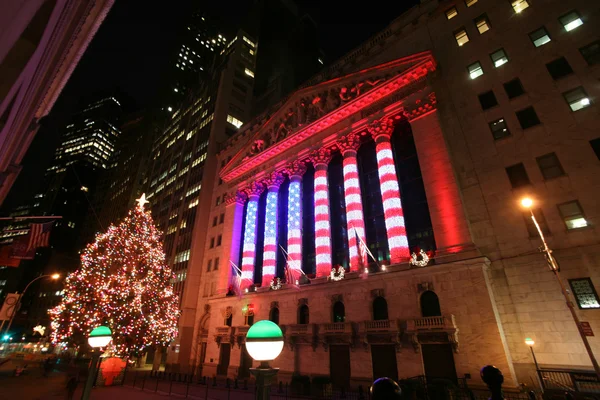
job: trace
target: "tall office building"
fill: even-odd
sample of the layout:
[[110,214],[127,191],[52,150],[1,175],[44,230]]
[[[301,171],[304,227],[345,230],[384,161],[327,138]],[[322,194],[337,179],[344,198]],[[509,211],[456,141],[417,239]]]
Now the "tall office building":
[[[461,377],[472,387],[484,387],[478,370],[489,363],[503,370],[505,388],[538,381],[526,338],[533,338],[539,366],[590,370],[592,364],[580,336],[600,330],[600,299],[594,286],[600,285],[599,208],[600,141],[598,112],[600,47],[597,27],[600,3],[585,1],[422,1],[366,42],[322,71],[269,112],[269,118],[255,117],[222,146],[215,186],[201,188],[211,194],[211,208],[201,210],[207,240],[194,246],[205,249],[204,258],[193,261],[203,266],[193,347],[201,350],[184,355],[203,364],[202,374],[246,378],[254,363],[245,349],[245,335],[255,320],[269,319],[285,327],[285,349],[274,362],[280,380],[289,381],[295,375],[312,377],[329,376],[335,388],[366,386],[378,377],[407,378],[424,375],[456,382]],[[519,206],[523,196],[535,198],[537,220],[561,266],[561,273],[582,324],[575,325],[558,283],[539,252],[540,236],[529,212]],[[595,374],[580,374],[564,385],[542,370],[547,389],[580,391]],[[597,336],[587,337],[596,355],[600,348]],[[241,269],[241,296],[236,295],[238,273],[233,264]],[[287,264],[293,277],[283,273]]]

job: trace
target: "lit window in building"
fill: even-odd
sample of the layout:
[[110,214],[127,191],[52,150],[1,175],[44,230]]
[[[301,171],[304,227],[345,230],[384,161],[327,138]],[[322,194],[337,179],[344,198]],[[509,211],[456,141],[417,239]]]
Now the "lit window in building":
[[227,122],[231,123],[233,125],[237,128],[240,128],[243,124],[243,122],[234,117],[230,115],[227,115]]
[[600,308],[600,300],[596,292],[593,284],[590,278],[586,278],[570,279],[569,282],[574,296],[580,309],[587,309]]
[[549,43],[551,40],[547,31],[544,26],[529,34],[529,36],[533,43],[536,48],[539,47],[543,46],[545,44]]
[[463,46],[465,44],[469,42],[469,38],[467,32],[465,28],[460,29],[454,33],[455,37],[456,40],[459,46]]
[[255,43],[250,40],[250,39],[245,36],[243,36],[243,38],[244,42],[248,43],[252,48],[256,47]]
[[458,15],[458,13],[456,7],[453,7],[451,8],[445,12],[445,13],[447,20],[449,20],[453,18]]
[[529,4],[527,0],[513,0],[512,2],[512,6],[516,13],[519,13],[529,7]]
[[247,68],[245,68],[245,74],[253,78],[254,78],[254,72]]
[[467,7],[471,7],[472,6],[478,2],[478,0],[465,0],[465,3]]
[[88,187],[84,186],[83,187],[82,185],[80,190],[84,192],[88,192],[89,191]]
[[500,119],[490,122],[489,125],[490,129],[495,140],[497,140],[505,137],[510,136],[510,132],[504,118],[500,118]]
[[174,88],[174,92],[178,92],[180,91],[176,88]]
[[471,79],[475,79],[480,76],[483,75],[484,72],[481,65],[479,61],[476,62],[468,66],[468,69],[469,75]]
[[199,200],[197,197],[196,199],[189,203],[188,208],[190,209],[197,206],[199,204]]
[[172,107],[167,107],[167,110],[170,112],[172,112],[173,108],[172,110]]
[[496,68],[497,68],[508,62],[508,58],[504,50],[505,49],[500,49],[489,55],[490,56]]
[[482,34],[490,30],[490,24],[488,19],[486,15],[485,14],[474,20],[476,21],[474,21],[479,33]]
[[590,106],[591,102],[589,98],[583,88],[584,87],[579,87],[562,94],[569,105],[572,111],[577,111]]
[[565,203],[559,204],[558,207],[561,216],[566,226],[569,230],[587,227],[588,223],[584,216],[583,211],[578,201],[576,200]]
[[572,11],[559,18],[560,23],[561,23],[567,32],[573,30],[578,27],[582,25],[583,23],[579,15],[576,11]]

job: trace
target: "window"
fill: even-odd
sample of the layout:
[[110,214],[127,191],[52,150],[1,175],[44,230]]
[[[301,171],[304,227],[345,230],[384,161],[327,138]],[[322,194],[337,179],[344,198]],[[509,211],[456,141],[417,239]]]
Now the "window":
[[211,271],[212,265],[212,260],[213,259],[209,260],[207,264],[207,268],[206,271],[209,272]]
[[529,4],[527,0],[513,0],[511,3],[513,8],[516,13],[520,13],[521,12],[525,9],[529,7]]
[[600,63],[600,39],[590,44],[579,49],[579,50],[583,57],[589,65],[594,65]]
[[216,246],[221,246],[222,240],[222,235],[218,235],[216,243]]
[[224,219],[225,215],[223,212],[221,215],[220,213],[219,220],[219,224],[220,224],[224,223]]
[[[548,226],[544,215],[541,209],[532,210],[537,222],[544,236],[551,234]],[[525,219],[525,223],[530,237],[539,238],[539,233],[531,217],[531,212],[527,211],[523,213]]]
[[573,73],[573,71],[568,62],[563,56],[547,64],[546,65],[548,71],[554,80],[559,79]]
[[245,68],[245,74],[253,78],[254,78],[254,72],[247,68]]
[[592,282],[590,278],[581,278],[577,279],[570,279],[569,282],[574,296],[577,302],[580,309],[585,309],[600,308],[600,303],[599,299]]
[[590,106],[591,102],[585,91],[582,86],[574,89],[567,92],[563,93],[564,98],[569,105],[572,111],[577,111]]
[[486,32],[490,29],[490,25],[488,17],[484,14],[476,19],[474,21],[480,35]]
[[559,211],[568,230],[576,229],[586,227],[588,226],[587,220],[585,219],[582,208],[577,200],[565,203],[559,204],[558,207]]
[[449,20],[453,18],[458,15],[458,13],[456,7],[453,7],[451,8],[445,12],[447,20]]
[[469,75],[471,79],[475,79],[480,76],[484,73],[481,65],[479,61],[476,62],[468,66],[468,69]]
[[218,217],[215,216],[213,219],[213,221],[212,226],[214,227],[216,226],[218,221]]
[[489,125],[490,129],[495,140],[497,140],[505,137],[510,136],[510,131],[509,131],[504,118],[500,118],[500,119],[490,122]]
[[490,54],[490,56],[493,62],[495,67],[497,68],[504,64],[508,62],[508,58],[504,50],[505,49],[500,49]]
[[478,0],[465,0],[465,3],[467,7],[471,7],[472,6],[478,2]]
[[565,173],[555,153],[550,153],[536,158],[537,163],[543,176],[546,180],[558,177],[564,175]]
[[217,206],[221,204],[221,198],[220,196],[216,198],[215,206]]
[[214,237],[210,239],[210,244],[209,248],[214,248],[215,240],[215,238]]
[[441,309],[438,296],[432,291],[424,291],[420,298],[422,316],[425,317],[441,316]]
[[345,322],[345,307],[342,301],[336,301],[332,308],[333,314],[333,320],[332,322],[336,323]]
[[600,138],[597,138],[590,141],[590,144],[598,159],[600,160]]
[[507,175],[511,184],[512,188],[518,188],[529,185],[530,181],[523,163],[520,163],[506,168]]
[[276,323],[274,324],[279,324],[279,311],[278,307],[275,307],[271,309],[269,315],[269,319],[270,321]]
[[516,115],[523,130],[535,126],[541,123],[533,107],[529,107],[527,108],[516,112]]
[[384,297],[378,296],[373,301],[372,308],[373,306],[373,320],[387,320],[388,318],[388,307],[387,302]]
[[547,31],[544,26],[531,33],[528,35],[536,48],[540,47],[550,42],[551,40]]
[[567,32],[573,30],[583,24],[583,22],[580,17],[577,11],[572,11],[559,18],[560,23],[561,23]]
[[308,305],[304,304],[302,304],[298,309],[298,317],[297,321],[299,325],[309,324],[309,309]]
[[506,93],[509,99],[512,99],[521,95],[525,93],[524,89],[521,83],[519,78],[516,78],[512,80],[503,84]]
[[215,258],[214,262],[214,266],[213,271],[214,271],[218,270],[219,266],[219,262],[220,260],[218,256],[217,258]]
[[230,115],[227,115],[227,122],[233,125],[237,128],[240,128],[243,124],[244,123],[240,120]]
[[490,91],[483,93],[478,96],[479,100],[480,103],[483,110],[486,110],[495,106],[499,104],[498,103],[493,91],[494,90],[490,90]]
[[454,33],[455,37],[456,40],[459,46],[462,46],[468,42],[469,42],[469,38],[466,29],[463,27]]

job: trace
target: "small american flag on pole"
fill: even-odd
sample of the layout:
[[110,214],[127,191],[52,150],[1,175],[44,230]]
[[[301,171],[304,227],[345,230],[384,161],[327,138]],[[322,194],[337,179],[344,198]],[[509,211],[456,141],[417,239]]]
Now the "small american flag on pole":
[[31,225],[29,236],[29,240],[27,248],[27,251],[34,250],[39,247],[45,247],[49,246],[49,239],[51,230],[53,225],[53,222],[54,221],[40,224],[35,223]]

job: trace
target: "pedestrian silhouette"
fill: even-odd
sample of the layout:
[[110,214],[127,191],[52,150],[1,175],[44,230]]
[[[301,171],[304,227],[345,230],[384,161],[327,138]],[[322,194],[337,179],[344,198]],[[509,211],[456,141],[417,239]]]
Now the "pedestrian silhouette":
[[374,381],[374,382],[370,389],[372,400],[396,400],[401,399],[401,388],[392,378],[383,377]]
[[76,377],[75,376],[71,376],[67,382],[67,400],[73,400],[74,394],[77,387],[78,381]]

